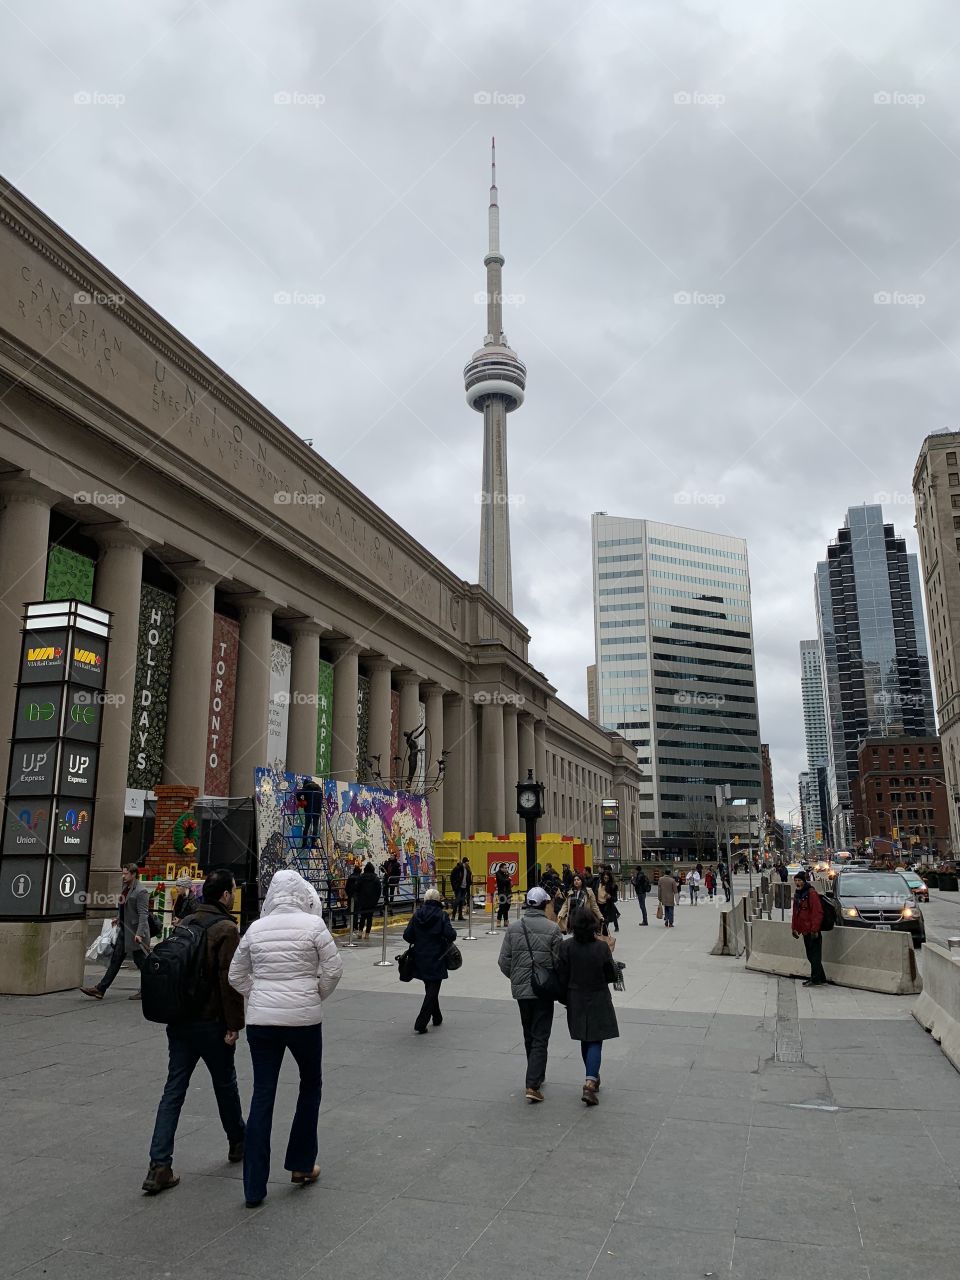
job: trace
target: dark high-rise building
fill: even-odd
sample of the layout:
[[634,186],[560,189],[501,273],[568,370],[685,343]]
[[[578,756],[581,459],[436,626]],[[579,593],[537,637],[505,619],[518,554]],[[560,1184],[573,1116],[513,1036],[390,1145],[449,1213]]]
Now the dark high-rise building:
[[838,848],[866,834],[854,828],[855,800],[859,794],[858,751],[864,738],[929,737],[936,733],[917,558],[906,551],[905,542],[883,518],[880,505],[851,507],[835,541],[827,549],[827,558],[817,565],[815,587],[818,633],[822,658],[829,758],[828,779],[833,837]]
[[761,802],[762,812],[772,823],[775,818],[775,802],[773,785],[772,766],[769,744],[761,744],[762,796]]

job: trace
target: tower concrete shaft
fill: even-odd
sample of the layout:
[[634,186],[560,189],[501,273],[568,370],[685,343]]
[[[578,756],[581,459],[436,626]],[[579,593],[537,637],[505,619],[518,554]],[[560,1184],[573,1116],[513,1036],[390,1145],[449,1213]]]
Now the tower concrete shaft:
[[484,432],[479,582],[491,595],[512,612],[513,608],[507,469],[506,416],[523,403],[526,378],[525,366],[508,344],[503,330],[502,307],[502,271],[504,259],[500,250],[498,192],[496,182],[495,143],[492,139],[490,196],[488,210],[488,251],[485,257],[487,329],[483,347],[474,354],[464,371],[465,389],[468,404],[484,416]]

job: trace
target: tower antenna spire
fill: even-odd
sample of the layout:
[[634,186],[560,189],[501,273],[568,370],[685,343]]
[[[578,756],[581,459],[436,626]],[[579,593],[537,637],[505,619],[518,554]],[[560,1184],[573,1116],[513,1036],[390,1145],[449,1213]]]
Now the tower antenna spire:
[[491,137],[491,182],[488,215],[488,256],[500,256],[498,191],[496,183],[496,165],[495,138]]

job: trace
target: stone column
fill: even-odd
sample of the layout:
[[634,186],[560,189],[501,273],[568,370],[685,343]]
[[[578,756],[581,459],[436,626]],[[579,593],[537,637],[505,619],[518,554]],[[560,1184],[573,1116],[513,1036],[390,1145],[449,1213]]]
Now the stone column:
[[[426,732],[424,746],[426,757],[426,775],[428,782],[435,777],[437,770],[437,761],[441,758],[444,747],[444,689],[438,684],[430,683],[424,689],[426,712]],[[444,789],[446,785],[446,777],[438,788],[429,794],[428,800],[431,822],[431,829],[435,838],[440,838],[444,832]]]
[[[406,788],[406,774],[408,766],[407,750],[403,735],[416,729],[419,723],[420,679],[419,674],[408,672],[401,672],[398,677],[399,699],[399,752],[401,759],[400,768],[399,789]],[[423,750],[425,745],[423,737],[417,739],[418,747]]]
[[504,834],[504,720],[502,703],[490,700],[482,704],[481,718],[479,820],[479,828],[495,835]]
[[[465,782],[464,701],[460,694],[450,693],[444,701],[443,710],[443,730],[444,748],[448,750],[443,787],[443,803],[444,823],[448,829],[466,835],[469,824],[466,816],[465,795]],[[442,833],[434,829],[433,835],[436,840]]]
[[272,623],[274,603],[261,595],[244,600],[240,607],[240,624],[231,779],[231,794],[236,797],[253,795],[255,785],[254,770],[266,764],[271,664]]
[[[527,780],[528,771],[533,771],[536,777],[536,758],[534,720],[530,714],[526,713],[519,714],[518,733],[519,740],[518,749],[518,761],[519,775],[517,780]],[[535,778],[539,781],[546,782],[546,778]]]
[[[118,889],[122,847],[126,787],[128,775],[139,629],[143,551],[148,541],[121,523],[91,532],[101,547],[96,569],[93,604],[113,614],[106,687],[109,697],[103,707],[94,832],[91,850],[89,887],[94,903]],[[92,917],[110,915],[107,909],[98,912],[95,908],[87,914]]]
[[213,644],[215,585],[222,576],[200,565],[193,565],[179,571],[180,584],[175,609],[173,649],[164,758],[163,784],[195,787],[202,794],[205,774],[210,693],[210,668]]
[[0,481],[0,500],[4,504],[0,516],[0,663],[5,676],[0,682],[0,786],[5,785],[9,760],[9,737],[12,731],[15,707],[15,683],[18,677],[21,642],[21,619],[25,603],[42,601],[44,594],[51,508],[57,497],[51,490],[26,477]]
[[516,813],[516,786],[519,776],[518,709],[516,704],[507,702],[503,708],[504,736],[504,832],[519,829],[520,820]]
[[333,729],[331,749],[332,771],[333,777],[339,782],[355,782],[357,778],[358,722],[358,648],[353,641],[333,645],[334,694],[333,699]]
[[395,665],[391,660],[385,657],[376,657],[367,661],[366,666],[370,681],[370,700],[368,745],[369,755],[375,762],[379,756],[379,771],[384,785],[389,787],[392,770],[392,715],[391,696],[392,692],[391,673]]
[[549,781],[547,776],[546,725],[546,721],[537,719],[534,727],[535,745],[535,779],[543,783],[545,788],[544,795],[544,804],[546,810],[546,798],[549,793]]
[[292,623],[289,629],[292,643],[291,672],[286,764],[287,770],[296,774],[316,774],[320,635],[323,628],[317,621],[308,619]]

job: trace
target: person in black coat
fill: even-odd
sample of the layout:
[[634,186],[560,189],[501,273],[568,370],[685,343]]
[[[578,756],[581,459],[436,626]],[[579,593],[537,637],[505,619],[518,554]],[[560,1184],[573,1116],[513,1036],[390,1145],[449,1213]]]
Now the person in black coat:
[[348,909],[352,915],[352,926],[355,933],[359,932],[359,914],[358,891],[362,874],[361,869],[358,865],[354,865],[346,879],[345,887]]
[[455,898],[453,910],[453,918],[463,921],[463,913],[473,882],[472,872],[470,868],[468,859],[465,857],[455,865],[450,876],[450,885],[454,892]]
[[598,1103],[602,1041],[619,1037],[618,1024],[609,987],[617,978],[618,972],[607,942],[597,937],[595,919],[591,911],[581,907],[571,913],[572,938],[561,949],[557,972],[561,988],[566,994],[568,1029],[572,1039],[580,1041],[586,1077],[582,1093],[583,1103],[592,1106]]
[[440,985],[448,976],[446,956],[457,935],[442,906],[441,894],[432,887],[425,893],[423,903],[416,911],[403,933],[403,940],[413,946],[414,976],[424,982],[425,996],[414,1026],[416,1034],[426,1034],[431,1017],[434,1026],[439,1026],[443,1020],[439,1004]]
[[324,790],[312,778],[306,777],[297,792],[295,798],[303,820],[301,843],[301,850],[307,849],[311,842],[315,842],[319,834],[319,825],[322,814],[325,795]]
[[372,927],[374,911],[378,904],[381,894],[381,884],[373,863],[367,862],[357,884],[355,913],[357,920],[357,934],[369,938]]
[[513,887],[509,873],[501,866],[495,873],[496,892],[498,904],[496,922],[497,926],[503,924],[504,929],[508,929]]

